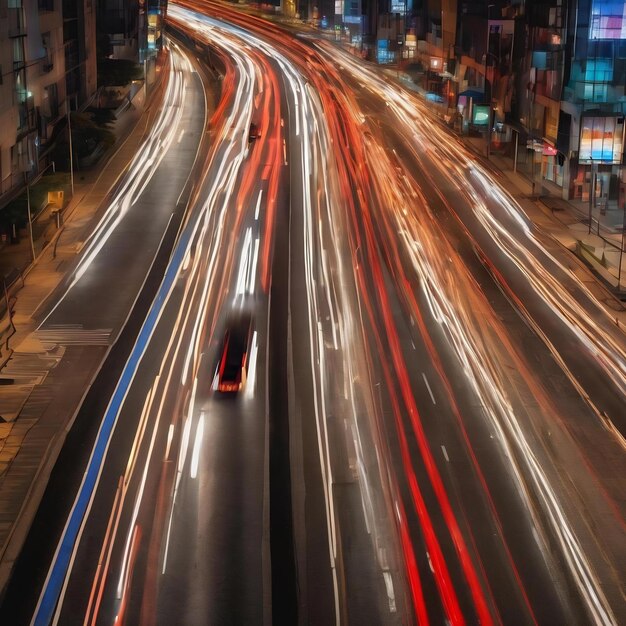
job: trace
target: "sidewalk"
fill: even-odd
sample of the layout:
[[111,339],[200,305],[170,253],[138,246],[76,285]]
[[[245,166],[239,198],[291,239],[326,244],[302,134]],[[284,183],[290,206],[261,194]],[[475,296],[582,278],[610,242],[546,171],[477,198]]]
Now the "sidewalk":
[[[75,194],[62,213],[60,228],[47,216],[48,223],[35,243],[37,257],[33,264],[29,236],[21,237],[20,243],[7,245],[0,250],[0,270],[4,275],[17,272],[21,275],[8,294],[12,312],[12,334],[4,336],[0,361],[0,591],[4,589],[14,560],[19,553],[58,451],[63,441],[63,433],[90,382],[90,376],[98,366],[96,354],[84,371],[73,371],[71,362],[65,364],[61,347],[49,344],[35,333],[38,324],[36,318],[40,306],[64,278],[89,234],[93,220],[98,217],[103,201],[126,169],[151,126],[159,108],[163,93],[163,84],[153,85],[149,103],[144,102],[144,89],[114,124],[116,143],[90,171],[75,173]],[[73,381],[71,387],[62,387],[61,382],[64,378]]]
[[[534,224],[571,252],[569,268],[587,288],[604,306],[610,314],[622,328],[626,328],[626,307],[618,298],[618,293],[610,288],[611,278],[605,267],[600,264],[593,255],[585,256],[585,249],[595,247],[596,252],[608,245],[598,235],[588,234],[588,219],[576,206],[555,195],[543,195],[532,197],[532,182],[522,174],[513,171],[512,159],[492,154],[488,160],[508,181],[507,189],[519,204]],[[486,159],[484,138],[461,137],[466,146]],[[544,185],[543,192],[548,191]]]
[[[145,92],[142,88],[133,101],[133,102],[113,124],[113,131],[116,136],[116,143],[92,168],[83,172],[74,170],[74,194],[68,203],[60,212],[59,218],[61,226],[57,227],[57,218],[53,207],[49,206],[33,219],[33,243],[38,264],[45,248],[55,240],[59,233],[63,231],[63,223],[70,219],[76,208],[80,206],[85,196],[95,185],[107,182],[99,180],[104,172],[110,169],[112,159],[123,146],[131,131],[143,115]],[[27,226],[20,231],[18,243],[3,243],[0,247],[0,275],[4,278],[11,295],[18,291],[26,276],[32,268],[33,258]],[[7,358],[0,356],[0,368]],[[13,286],[12,282],[17,278],[18,284]]]
[[[599,223],[594,216],[590,230],[588,204],[581,201],[565,200],[561,197],[561,188],[546,180],[536,183],[536,197],[532,198],[532,182],[523,174],[513,171],[513,159],[493,152],[488,159],[498,169],[516,186],[523,189],[522,194],[529,197],[544,211],[548,210],[552,218],[565,232],[562,238],[569,242],[568,248],[585,261],[613,292],[616,297],[626,297],[626,262],[622,263],[621,287],[618,283],[619,275],[620,250],[622,246],[622,211],[608,210],[602,214],[603,220]],[[485,141],[481,138],[472,138],[464,136],[463,142],[485,158]],[[601,228],[602,236],[597,233]]]

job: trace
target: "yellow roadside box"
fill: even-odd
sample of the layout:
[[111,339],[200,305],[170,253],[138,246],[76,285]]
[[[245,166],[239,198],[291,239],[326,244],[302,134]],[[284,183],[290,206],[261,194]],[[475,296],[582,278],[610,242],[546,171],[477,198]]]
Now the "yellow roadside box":
[[48,204],[53,206],[59,209],[63,209],[64,195],[64,191],[48,191]]

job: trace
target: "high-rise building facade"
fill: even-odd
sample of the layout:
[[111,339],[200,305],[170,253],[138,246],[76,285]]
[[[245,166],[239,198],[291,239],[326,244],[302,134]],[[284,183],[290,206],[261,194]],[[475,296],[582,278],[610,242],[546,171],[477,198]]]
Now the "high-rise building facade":
[[564,165],[567,171],[564,179],[565,191],[572,198],[592,202],[603,208],[623,208],[625,200],[624,149],[624,120],[626,105],[625,91],[626,79],[626,3],[622,0],[573,0],[567,19],[567,47],[571,52],[564,65],[563,88],[559,126],[559,149],[565,156]]
[[87,103],[96,90],[95,18],[91,0],[74,1],[64,0],[0,0],[0,209],[16,191],[25,184],[26,177],[31,178],[47,165],[47,155],[53,127],[67,113],[68,97],[73,97],[73,106],[79,107]]
[[139,4],[137,0],[97,0],[97,31],[108,36],[113,58],[139,61]]
[[516,23],[514,61],[513,68],[515,73],[514,94],[511,123],[521,125],[523,142],[518,163],[527,165],[527,173],[537,180],[541,178],[563,187],[568,176],[563,152],[559,153],[559,127],[564,70],[568,52],[566,44],[568,7],[567,0],[547,0],[543,2],[527,2],[524,13],[520,14]]
[[144,64],[145,84],[150,85],[154,83],[156,67],[155,59],[163,45],[164,27],[167,10],[167,0],[98,0],[97,10],[98,16],[98,34],[108,37],[112,58],[129,60]]
[[80,108],[95,94],[97,87],[96,27],[96,12],[92,0],[62,0],[63,28],[65,60],[66,96],[72,107],[76,110]]
[[461,126],[465,131],[472,128],[486,130],[489,125],[497,130],[492,139],[499,143],[510,139],[510,132],[502,126],[511,111],[513,91],[515,27],[519,6],[507,1],[494,0],[494,3],[460,1],[458,7],[455,38],[452,43],[452,53],[448,43],[446,51],[448,58],[448,83],[444,93],[448,108],[456,106]]

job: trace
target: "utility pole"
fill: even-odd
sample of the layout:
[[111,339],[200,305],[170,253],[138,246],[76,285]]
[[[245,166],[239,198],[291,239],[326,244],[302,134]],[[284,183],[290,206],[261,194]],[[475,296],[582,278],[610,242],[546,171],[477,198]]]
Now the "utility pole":
[[35,261],[36,257],[34,245],[33,233],[32,218],[31,210],[30,193],[30,189],[28,177],[28,172],[23,173],[25,177],[27,200],[27,209],[29,230],[29,234],[30,244],[31,248],[32,260]]
[[[593,211],[594,206],[595,202],[595,198],[596,178],[597,166],[592,160],[591,164],[590,181],[589,204],[589,223],[588,234],[591,234],[592,229]],[[598,219],[598,235],[599,233],[599,217]]]
[[[484,81],[484,89],[485,101],[489,108],[486,138],[486,154],[488,159],[490,156],[490,149],[492,125],[492,93],[491,84],[488,80],[487,73],[490,44],[490,35],[491,31],[490,18],[490,9],[496,5],[493,4],[487,4],[487,36],[485,56],[484,69],[485,74]],[[489,90],[486,88],[489,84]]]
[[531,171],[532,187],[532,197],[535,198],[536,186],[535,162],[536,160],[535,154],[536,150],[536,145],[534,127],[534,105],[536,90],[536,83],[532,81],[531,91],[529,101],[529,115],[528,126],[531,139],[532,153]]
[[626,201],[624,201],[623,210],[623,214],[622,231],[620,253],[619,259],[618,274],[618,286],[617,284],[618,291],[621,290],[621,282],[622,262],[624,250],[625,243],[626,221]]
[[72,198],[74,195],[74,180],[73,157],[73,153],[72,134],[70,116],[70,107],[69,102],[70,101],[66,100],[66,106],[68,127],[69,143],[70,169],[70,176],[71,188]]

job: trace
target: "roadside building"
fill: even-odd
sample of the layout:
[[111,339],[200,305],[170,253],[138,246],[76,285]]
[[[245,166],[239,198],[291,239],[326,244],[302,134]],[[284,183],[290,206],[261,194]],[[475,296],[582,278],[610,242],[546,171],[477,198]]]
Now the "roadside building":
[[512,82],[516,17],[521,9],[518,5],[507,2],[482,3],[472,2],[460,2],[454,50],[456,61],[452,66],[447,95],[449,106],[456,102],[456,114],[459,119],[459,128],[466,132],[490,132],[491,143],[498,149],[512,142],[512,132],[510,126],[505,123],[511,110],[513,93]]
[[[99,38],[108,38],[108,44],[100,47],[99,54],[115,60],[125,60],[143,64],[146,83],[151,86],[156,78],[156,56],[163,46],[165,20],[167,9],[167,0],[97,0],[97,29]],[[103,48],[108,48],[107,53],[103,52]]]
[[519,169],[523,170],[537,182],[546,181],[560,187],[567,186],[565,149],[559,137],[564,70],[567,60],[567,50],[566,46],[568,5],[561,0],[548,0],[544,2],[527,3],[525,13],[520,16],[515,33],[516,45],[514,56],[518,61],[515,65],[516,80],[512,123],[520,123],[521,131],[517,161]]
[[624,170],[624,130],[626,70],[626,3],[622,0],[578,0],[573,2],[568,19],[567,47],[573,52],[565,65],[563,94],[559,125],[559,154],[564,154],[562,183],[565,196],[585,203],[590,201],[601,210],[624,208],[626,178]]
[[73,110],[78,110],[82,108],[94,97],[97,87],[96,27],[96,14],[94,6],[91,0],[63,0],[63,24],[65,64],[66,97],[70,103]]
[[428,0],[415,6],[413,23],[416,40],[416,56],[417,64],[421,72],[421,85],[428,93],[430,98],[441,103],[447,103],[452,100],[449,95],[451,90],[456,94],[454,86],[455,58],[455,44],[458,19],[458,9],[457,0]]
[[26,178],[33,179],[49,165],[49,151],[54,127],[65,115],[70,104],[74,108],[84,106],[96,92],[95,17],[90,0],[78,2],[68,0],[0,0],[0,210],[25,184]]
[[139,26],[140,18],[139,5],[136,0],[98,0],[97,7],[97,29],[99,34],[108,36],[112,58],[139,61]]

